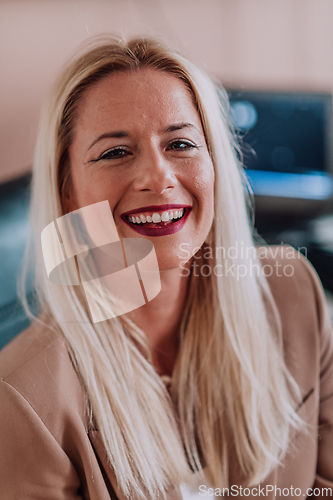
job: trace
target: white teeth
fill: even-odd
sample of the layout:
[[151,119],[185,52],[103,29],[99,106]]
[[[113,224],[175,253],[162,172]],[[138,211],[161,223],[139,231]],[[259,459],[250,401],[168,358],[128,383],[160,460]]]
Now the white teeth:
[[152,219],[153,223],[157,223],[161,222],[161,217],[158,213],[154,213],[152,217]]
[[146,216],[142,214],[135,216],[127,216],[129,221],[134,224],[143,224],[147,222],[150,223],[152,222],[156,224],[162,222],[160,221],[166,222],[170,220],[174,220],[178,219],[184,215],[184,209],[178,209],[180,210],[166,211],[162,212],[162,214],[155,213],[151,216],[146,214]]

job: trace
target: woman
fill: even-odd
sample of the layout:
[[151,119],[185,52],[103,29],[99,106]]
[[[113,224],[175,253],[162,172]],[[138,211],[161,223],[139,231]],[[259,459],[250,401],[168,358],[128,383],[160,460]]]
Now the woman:
[[[309,488],[333,487],[332,421],[333,399],[333,339],[322,290],[312,267],[290,247],[254,249],[241,173],[228,118],[226,94],[219,94],[210,79],[183,57],[154,40],[136,39],[126,44],[109,39],[98,39],[76,56],[58,78],[41,121],[34,166],[32,204],[35,239],[36,287],[41,314],[35,323],[1,352],[1,471],[5,499],[16,498],[181,498],[180,485],[191,485],[200,474],[200,495],[219,496],[225,487],[255,497],[265,488],[267,498],[279,497],[279,488],[294,488],[296,494],[311,495]],[[123,314],[95,323],[82,276],[82,261],[76,261],[83,283],[75,284],[64,269],[64,280],[53,286],[45,270],[39,237],[57,219],[62,244],[67,248],[61,224],[66,213],[73,214],[107,201],[123,249],[128,238],[146,239],[154,244],[162,290],[155,298]],[[97,304],[106,298],[94,295]]]

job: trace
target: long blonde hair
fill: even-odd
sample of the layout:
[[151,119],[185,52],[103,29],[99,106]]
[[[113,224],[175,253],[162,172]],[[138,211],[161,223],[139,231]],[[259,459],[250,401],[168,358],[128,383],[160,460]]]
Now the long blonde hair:
[[[63,71],[55,83],[42,115],[35,156],[31,206],[35,245],[27,253],[27,266],[35,258],[36,276],[36,289],[41,310],[47,311],[57,328],[67,341],[71,357],[85,389],[94,423],[100,432],[110,464],[115,473],[120,490],[130,498],[155,498],[165,493],[169,487],[190,481],[192,472],[203,467],[208,480],[215,486],[228,487],[231,460],[249,484],[260,483],[283,458],[289,445],[291,430],[301,424],[294,407],[294,398],[297,388],[286,368],[282,354],[280,321],[270,290],[263,274],[253,275],[249,272],[242,278],[231,273],[227,276],[191,274],[187,299],[180,331],[180,347],[172,378],[171,399],[152,364],[150,349],[144,333],[125,316],[95,324],[90,321],[81,288],[73,286],[51,286],[44,269],[40,241],[41,232],[46,226],[64,213],[63,204],[71,191],[71,177],[68,153],[81,96],[90,85],[115,71],[133,71],[142,67],[154,68],[180,78],[191,92],[201,118],[209,150],[215,169],[215,217],[206,245],[198,253],[204,263],[224,268],[245,264],[240,255],[231,256],[226,252],[205,254],[208,249],[237,247],[240,243],[246,248],[254,247],[248,216],[242,169],[238,161],[233,133],[228,124],[228,100],[224,91],[218,90],[210,78],[186,59],[157,40],[139,38],[125,43],[109,37],[98,38],[85,45]],[[64,323],[62,313],[66,308],[75,322]],[[251,259],[261,268],[255,251]]]

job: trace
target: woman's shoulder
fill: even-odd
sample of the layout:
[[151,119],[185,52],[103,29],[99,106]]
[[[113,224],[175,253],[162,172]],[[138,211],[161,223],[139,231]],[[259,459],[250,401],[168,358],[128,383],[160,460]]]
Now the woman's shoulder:
[[[62,498],[65,490],[69,498],[78,498],[78,492],[81,488],[85,499],[89,496],[87,482],[92,491],[104,492],[104,488],[89,439],[89,424],[83,388],[71,362],[65,341],[62,336],[44,325],[35,323],[0,351],[0,480],[5,498]],[[104,498],[103,494],[92,496],[96,498]]]
[[333,358],[333,342],[332,321],[330,317],[323,288],[317,273],[305,256],[288,246],[258,248],[258,254],[261,259],[263,271],[267,278],[268,283],[280,316],[283,334],[283,343],[287,361],[292,369],[300,372],[296,378],[303,381],[309,379],[314,380],[316,376],[323,367],[331,363]]
[[36,376],[44,371],[55,374],[67,366],[70,362],[67,352],[65,340],[60,333],[48,326],[46,322],[40,322],[37,320],[15,338],[0,351],[0,380],[5,381],[12,380],[20,377],[27,376],[30,378],[34,375]]
[[[302,391],[303,401],[307,401],[303,411],[308,411],[308,418],[312,417],[317,414],[319,397],[326,398],[332,394],[333,384],[333,337],[332,322],[329,313],[323,288],[316,272],[307,258],[291,247],[283,246],[279,247],[258,247],[258,254],[262,263],[262,267],[279,314],[282,330],[284,357],[288,368]],[[322,378],[321,374],[326,374]]]
[[53,417],[56,413],[58,417],[75,413],[80,415],[83,422],[85,413],[85,403],[84,392],[78,376],[75,371],[68,352],[65,340],[62,335],[43,324],[35,322],[0,351],[0,388],[2,405],[14,406],[28,403],[30,408],[37,414],[52,433]]
[[302,308],[308,304],[314,305],[320,309],[325,302],[324,292],[319,278],[315,270],[304,254],[287,245],[282,245],[278,246],[262,246],[257,248],[257,253],[262,265],[262,270],[268,282],[274,297],[277,302],[290,303],[293,309],[297,306]]
[[24,372],[31,361],[38,363],[45,356],[45,352],[51,349],[56,352],[63,349],[64,343],[59,333],[47,326],[47,324],[42,324],[36,321],[18,335],[0,351],[0,378],[4,380],[12,375],[16,372]]

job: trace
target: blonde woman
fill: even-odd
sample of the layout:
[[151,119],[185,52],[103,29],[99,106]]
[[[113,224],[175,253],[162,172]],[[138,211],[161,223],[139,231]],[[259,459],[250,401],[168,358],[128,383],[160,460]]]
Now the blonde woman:
[[[86,44],[62,72],[54,86],[42,117],[34,164],[31,213],[34,236],[27,253],[28,265],[34,265],[40,314],[32,325],[1,352],[0,461],[1,492],[4,499],[142,499],[217,496],[309,496],[333,485],[333,337],[321,285],[307,260],[288,247],[255,249],[251,234],[242,171],[237,161],[236,146],[228,121],[227,98],[202,71],[171,49],[152,39],[137,39],[126,43],[105,37]],[[140,306],[110,319],[94,321],[82,277],[81,262],[75,261],[82,281],[52,284],[44,264],[40,235],[57,220],[59,229],[65,215],[95,206],[106,201],[122,246],[128,239],[147,240],[155,252],[159,270],[160,292]],[[94,301],[102,300],[97,292]]]

